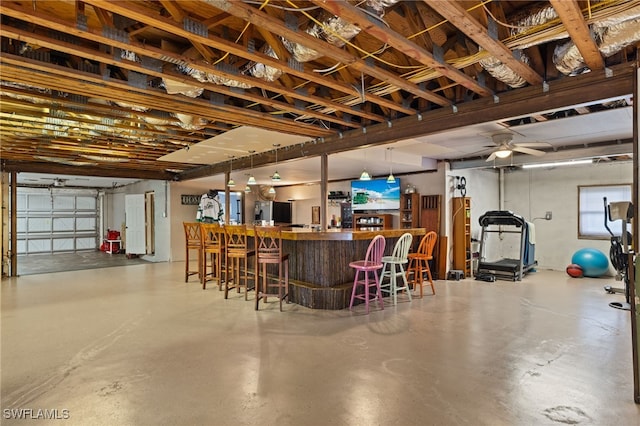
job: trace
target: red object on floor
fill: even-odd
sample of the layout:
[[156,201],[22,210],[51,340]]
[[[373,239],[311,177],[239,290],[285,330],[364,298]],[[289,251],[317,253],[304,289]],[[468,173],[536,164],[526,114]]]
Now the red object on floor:
[[571,264],[567,266],[566,271],[568,275],[574,278],[582,278],[583,276],[583,268],[576,264]]

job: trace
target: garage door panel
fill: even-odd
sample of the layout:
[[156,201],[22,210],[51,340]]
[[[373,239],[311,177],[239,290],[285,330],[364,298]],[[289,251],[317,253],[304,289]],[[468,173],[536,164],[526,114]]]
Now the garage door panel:
[[19,188],[17,218],[17,243],[18,254],[42,253],[62,251],[89,250],[98,248],[98,208],[97,195],[80,190],[63,190],[62,193],[55,191],[51,192],[47,189],[27,188]]
[[49,232],[52,230],[51,223],[51,218],[31,217],[33,218],[28,218],[28,227],[26,232],[30,233],[45,232]]
[[62,218],[53,218],[53,231],[56,232],[63,232],[61,231],[69,232],[74,230],[74,226],[75,220],[73,217],[66,217]]
[[51,211],[52,209],[51,195],[45,195],[29,194],[27,197],[26,209],[30,211],[40,211],[42,212]]
[[96,229],[96,218],[94,217],[80,217],[76,219],[76,230],[79,231],[95,231]]
[[84,250],[95,249],[96,243],[96,242],[95,238],[77,238],[76,241],[76,250]]
[[65,211],[63,210],[71,211],[75,209],[75,196],[65,196],[57,195],[53,197],[53,210],[56,211]]
[[16,226],[18,234],[19,233],[26,233],[27,231],[27,218],[25,217],[18,217],[16,222],[17,224]]
[[58,238],[53,240],[53,251],[72,251],[76,249],[74,246],[74,238]]
[[95,197],[88,197],[78,196],[76,199],[76,209],[79,210],[84,210],[95,211],[97,207],[97,201]]
[[51,252],[52,248],[52,239],[29,239],[27,242],[27,249],[29,253],[34,253]]

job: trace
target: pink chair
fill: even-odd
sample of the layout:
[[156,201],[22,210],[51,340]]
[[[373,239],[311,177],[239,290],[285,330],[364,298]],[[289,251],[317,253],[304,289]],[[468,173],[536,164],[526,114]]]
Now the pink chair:
[[[386,242],[384,236],[378,235],[370,242],[367,250],[366,255],[364,260],[350,262],[349,266],[356,270],[349,308],[351,309],[355,299],[360,299],[365,301],[367,315],[369,312],[370,288],[375,287],[376,293],[374,297],[378,299],[381,309],[384,309],[382,294],[378,272],[383,267],[382,258],[384,251]],[[356,294],[357,290],[360,285],[364,286],[364,294]],[[360,280],[359,278],[361,271],[364,275]]]

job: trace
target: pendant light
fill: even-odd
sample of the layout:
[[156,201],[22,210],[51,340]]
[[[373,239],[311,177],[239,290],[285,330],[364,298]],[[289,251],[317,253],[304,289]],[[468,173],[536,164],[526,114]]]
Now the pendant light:
[[388,177],[387,178],[386,182],[390,184],[395,183],[396,183],[396,180],[393,174],[392,169],[393,162],[392,159],[392,155],[393,147],[386,148],[389,152],[390,169],[390,173]]
[[369,173],[367,172],[366,167],[366,148],[364,152],[365,162],[365,167],[362,172],[360,176],[359,180],[363,181],[367,181],[371,180],[371,177]]
[[[255,150],[251,150],[253,151],[249,151],[250,155],[250,164],[251,162],[250,174],[247,183],[248,186],[256,185],[258,183],[253,175],[253,153],[255,153]],[[245,188],[245,192],[251,192],[251,188],[249,188],[249,191],[246,190],[246,188]]]
[[359,180],[363,181],[367,181],[371,180],[371,176],[370,175],[367,171],[368,170],[364,169],[363,170],[360,176]]
[[272,182],[280,182],[281,178],[278,172],[277,171],[278,155],[277,157],[278,151],[278,147],[279,149],[280,144],[273,144],[273,145],[275,148],[275,162],[276,170],[272,176],[271,178]]
[[276,194],[275,188],[272,186],[271,185],[268,191],[268,194]]
[[233,156],[229,156],[230,158],[230,169],[229,180],[227,184],[228,188],[229,186],[230,188],[235,186],[235,182],[232,178],[231,176],[232,170],[232,164]]

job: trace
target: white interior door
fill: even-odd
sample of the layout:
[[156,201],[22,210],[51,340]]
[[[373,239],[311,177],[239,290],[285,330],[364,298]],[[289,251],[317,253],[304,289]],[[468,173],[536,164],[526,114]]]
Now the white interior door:
[[146,254],[145,239],[146,239],[145,228],[145,194],[133,194],[125,196],[126,252],[128,254]]

